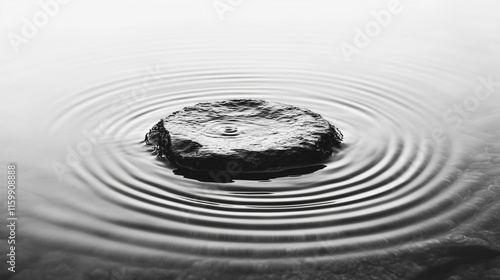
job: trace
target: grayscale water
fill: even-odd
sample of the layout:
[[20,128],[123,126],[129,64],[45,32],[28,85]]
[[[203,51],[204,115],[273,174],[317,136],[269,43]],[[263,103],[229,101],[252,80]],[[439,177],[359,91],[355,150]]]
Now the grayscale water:
[[[500,106],[500,21],[493,4],[473,7],[451,3],[434,7],[410,6],[349,63],[339,49],[341,41],[352,43],[355,26],[364,26],[365,20],[335,20],[331,22],[263,22],[252,24],[238,22],[210,25],[199,23],[107,29],[48,29],[19,55],[2,55],[0,67],[1,115],[2,139],[0,145],[2,166],[12,161],[18,165],[19,271],[10,279],[118,279],[118,273],[124,279],[333,279],[326,275],[344,275],[345,279],[367,279],[368,275],[385,275],[385,279],[418,279],[432,272],[466,273],[473,257],[477,265],[499,263],[500,247]],[[146,132],[162,117],[196,103],[233,98],[263,99],[304,107],[320,114],[343,132],[345,140],[340,150],[314,172],[261,180],[234,180],[230,183],[206,182],[176,174],[174,166],[156,157],[142,141]],[[236,134],[232,122],[207,125],[206,137],[222,137],[217,133]],[[481,81],[479,76],[497,83],[489,93],[483,85],[481,100],[474,94]],[[242,130],[266,130],[248,122]],[[484,273],[500,273],[493,264]],[[454,111],[457,104],[464,108],[463,115]]]

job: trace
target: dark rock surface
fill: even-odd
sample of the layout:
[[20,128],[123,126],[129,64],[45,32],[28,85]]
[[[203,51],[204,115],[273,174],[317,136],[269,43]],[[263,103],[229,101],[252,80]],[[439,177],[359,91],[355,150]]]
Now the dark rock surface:
[[159,156],[164,156],[179,167],[194,170],[225,170],[230,169],[236,172],[252,172],[273,171],[313,164],[329,157],[342,140],[342,135],[339,130],[318,114],[308,110],[284,104],[259,100],[243,99],[231,100],[201,103],[180,110],[161,120],[146,134],[145,142],[152,145]]

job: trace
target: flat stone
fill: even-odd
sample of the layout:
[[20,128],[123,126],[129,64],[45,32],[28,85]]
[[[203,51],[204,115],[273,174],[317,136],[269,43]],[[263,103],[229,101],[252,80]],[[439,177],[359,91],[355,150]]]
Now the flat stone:
[[289,105],[261,100],[243,99],[230,100],[201,103],[182,109],[161,120],[146,134],[145,143],[152,145],[159,157],[165,157],[179,167],[191,170],[223,170],[235,172],[253,172],[276,171],[305,166],[317,163],[329,157],[342,140],[341,132],[318,114],[308,110]]

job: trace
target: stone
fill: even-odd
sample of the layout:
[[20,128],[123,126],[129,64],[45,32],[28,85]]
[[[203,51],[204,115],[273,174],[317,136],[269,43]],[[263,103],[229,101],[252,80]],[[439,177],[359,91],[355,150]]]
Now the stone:
[[179,167],[197,171],[216,170],[223,170],[227,172],[236,173],[277,171],[307,166],[320,162],[331,156],[335,148],[339,148],[343,137],[339,130],[318,114],[309,110],[275,102],[249,99],[234,99],[230,100],[201,103],[183,109],[173,113],[160,121],[146,134],[145,139],[146,144],[152,145],[158,156],[166,158]]

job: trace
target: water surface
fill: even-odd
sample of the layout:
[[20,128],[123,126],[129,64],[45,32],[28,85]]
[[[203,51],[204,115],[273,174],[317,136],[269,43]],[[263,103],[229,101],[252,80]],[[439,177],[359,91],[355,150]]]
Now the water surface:
[[[174,27],[139,26],[116,30],[75,28],[50,31],[19,55],[3,57],[0,65],[2,100],[2,163],[16,162],[19,173],[19,271],[11,279],[46,279],[36,275],[52,275],[50,279],[105,279],[128,276],[142,279],[321,279],[327,275],[343,275],[349,279],[363,279],[369,274],[404,280],[442,273],[466,273],[468,254],[486,264],[498,262],[500,239],[498,222],[500,187],[499,84],[488,90],[483,80],[500,81],[499,20],[478,7],[438,7],[424,15],[425,7],[409,6],[365,49],[349,63],[338,47],[342,41],[352,42],[355,26],[363,26],[370,18],[325,22],[273,22],[249,24],[235,22],[207,26],[199,23]],[[168,161],[158,159],[142,141],[146,132],[162,117],[196,103],[232,98],[252,98],[286,103],[316,111],[342,131],[345,139],[341,149],[320,167],[305,173],[254,180],[234,180],[230,183],[205,182],[178,172]],[[482,96],[475,93],[482,84]]]

